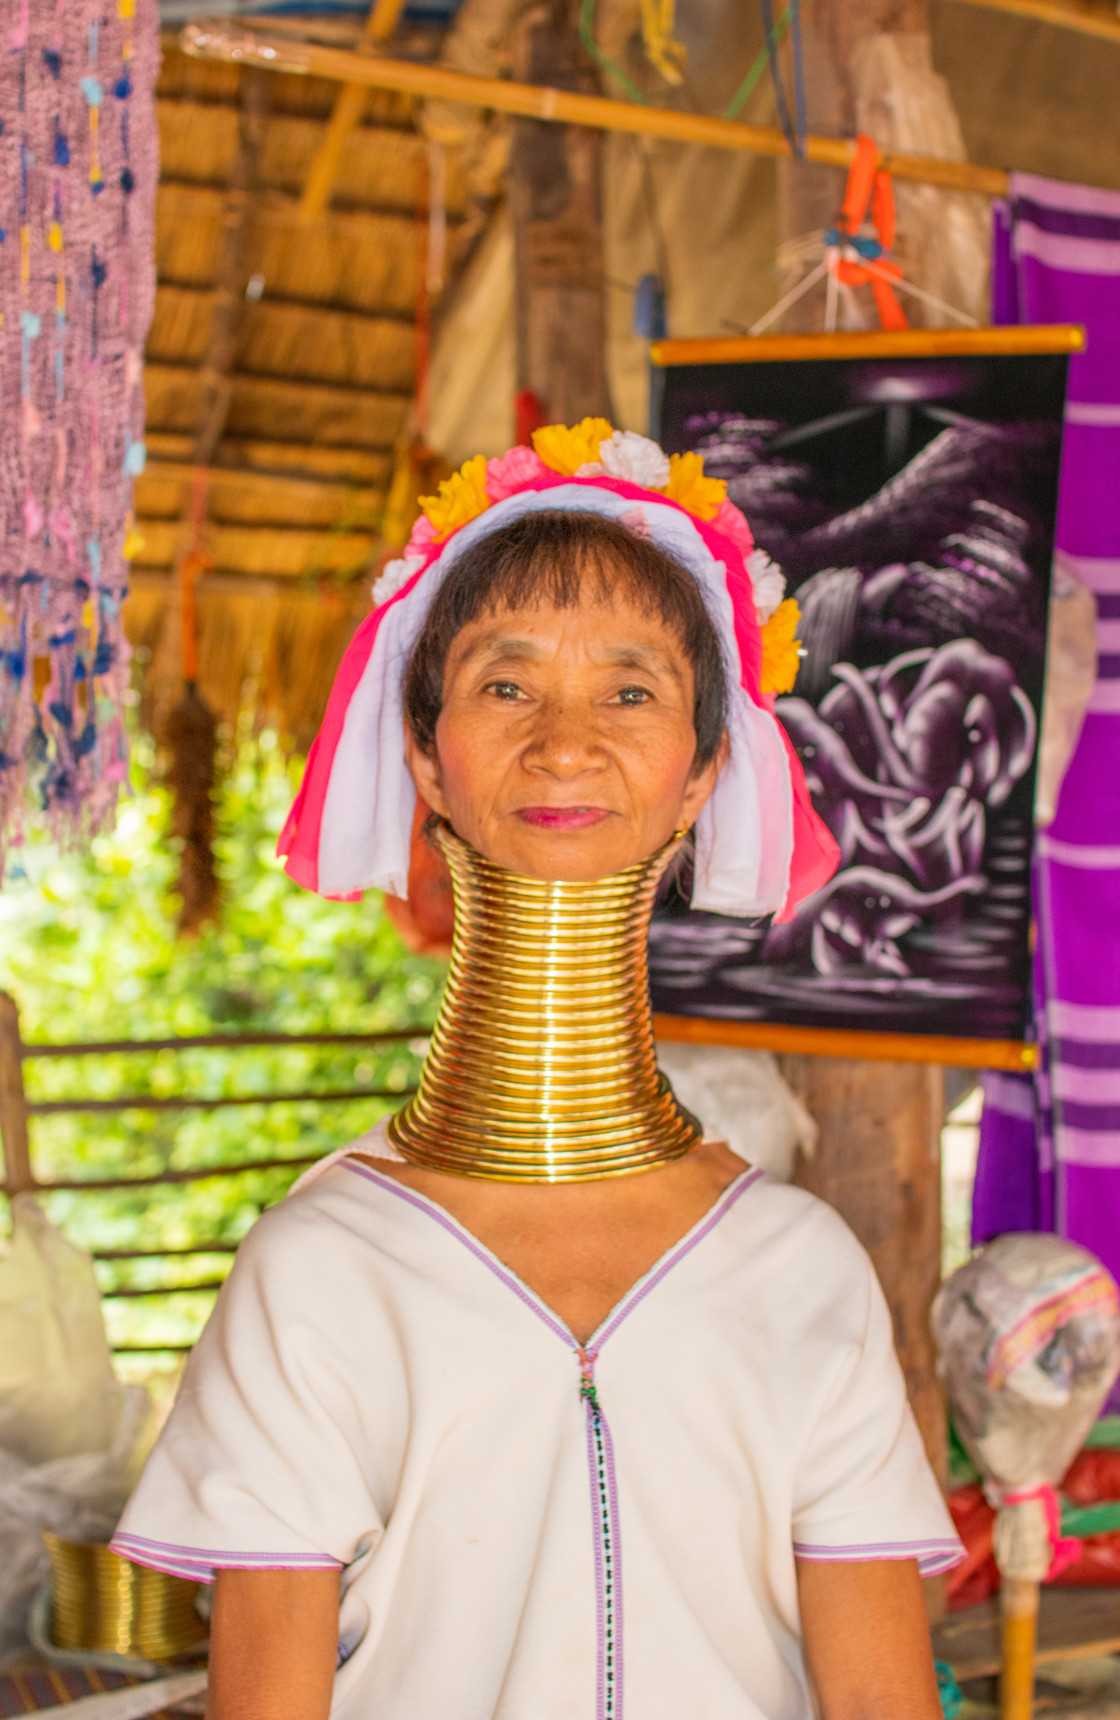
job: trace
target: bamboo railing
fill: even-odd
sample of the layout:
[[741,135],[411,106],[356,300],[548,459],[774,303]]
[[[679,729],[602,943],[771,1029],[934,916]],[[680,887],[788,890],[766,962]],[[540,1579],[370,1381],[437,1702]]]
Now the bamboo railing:
[[[321,1153],[222,1162],[138,1176],[39,1178],[34,1169],[30,1124],[35,1117],[64,1113],[185,1110],[288,1103],[332,1103],[371,1099],[400,1104],[414,1088],[356,1087],[337,1089],[210,1095],[189,1092],[173,1095],[127,1093],[108,1098],[79,1095],[59,1100],[32,1100],[27,1097],[22,1065],[34,1059],[78,1058],[212,1048],[238,1050],[254,1047],[385,1046],[427,1038],[427,1028],[417,1027],[373,1033],[283,1033],[209,1034],[145,1040],[84,1041],[63,1043],[23,1042],[17,1006],[9,995],[0,991],[0,1139],[4,1169],[0,1192],[11,1197],[24,1193],[47,1194],[59,1191],[97,1193],[119,1190],[146,1190],[264,1171],[305,1169],[322,1157]],[[112,1248],[91,1250],[95,1261],[162,1260],[236,1253],[237,1243],[221,1240],[201,1240],[185,1246],[162,1248]],[[224,1280],[212,1277],[190,1283],[152,1286],[115,1286],[101,1293],[105,1301],[216,1291]],[[115,1351],[161,1352],[189,1349],[189,1344],[114,1344]]]

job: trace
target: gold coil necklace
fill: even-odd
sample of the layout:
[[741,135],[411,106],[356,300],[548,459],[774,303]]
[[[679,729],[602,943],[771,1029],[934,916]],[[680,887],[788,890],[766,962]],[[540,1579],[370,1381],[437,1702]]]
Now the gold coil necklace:
[[646,943],[657,885],[680,844],[678,836],[647,861],[594,882],[552,882],[519,875],[490,863],[444,825],[438,838],[451,870],[455,904],[455,924],[448,984],[416,1095],[389,1123],[389,1140],[408,1161],[431,1169],[490,1180],[543,1183],[586,1181],[642,1171],[681,1157],[701,1140],[701,1125],[678,1103],[657,1065],[648,988]]

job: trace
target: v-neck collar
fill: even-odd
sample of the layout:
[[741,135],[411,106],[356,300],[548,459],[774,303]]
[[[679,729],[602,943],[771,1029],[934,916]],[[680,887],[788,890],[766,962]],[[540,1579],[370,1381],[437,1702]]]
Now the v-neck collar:
[[641,1301],[719,1224],[725,1215],[763,1175],[760,1168],[747,1167],[714,1202],[711,1208],[628,1289],[583,1345],[546,1302],[455,1217],[434,1200],[350,1157],[341,1159],[343,1166],[428,1215],[469,1251],[573,1351],[580,1355],[597,1356],[606,1342]]

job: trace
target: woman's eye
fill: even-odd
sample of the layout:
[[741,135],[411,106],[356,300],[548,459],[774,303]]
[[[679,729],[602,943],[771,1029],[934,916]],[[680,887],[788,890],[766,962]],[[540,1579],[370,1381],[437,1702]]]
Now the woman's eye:
[[511,681],[502,680],[489,683],[485,690],[503,702],[514,702],[522,696],[522,691],[518,684]]
[[648,702],[651,696],[646,688],[638,686],[629,686],[621,689],[616,696],[619,703],[625,706],[637,706]]

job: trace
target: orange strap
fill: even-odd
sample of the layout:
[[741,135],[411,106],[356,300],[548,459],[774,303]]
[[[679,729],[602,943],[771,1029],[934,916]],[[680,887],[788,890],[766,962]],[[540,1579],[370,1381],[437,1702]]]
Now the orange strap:
[[874,140],[863,134],[859,134],[855,144],[856,153],[849,171],[844,200],[836,225],[849,234],[857,233],[866,218],[877,174],[878,150]]
[[[890,175],[878,167],[878,149],[873,139],[861,133],[856,140],[856,152],[849,172],[844,199],[836,225],[840,233],[853,237],[858,234],[869,214],[884,252],[892,250],[896,235],[896,208]],[[837,280],[849,286],[870,284],[881,328],[895,330],[909,327],[907,319],[887,276],[901,279],[901,269],[882,256],[872,266],[850,259],[837,259],[832,266]]]

